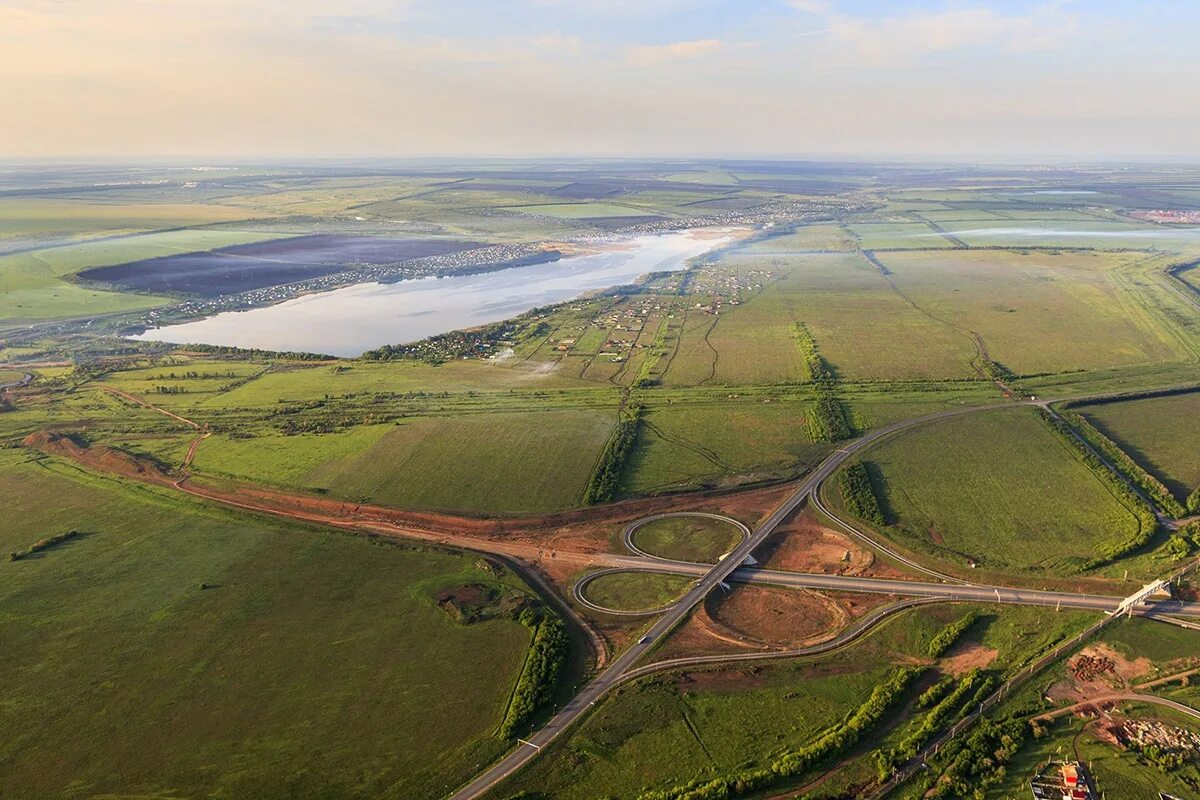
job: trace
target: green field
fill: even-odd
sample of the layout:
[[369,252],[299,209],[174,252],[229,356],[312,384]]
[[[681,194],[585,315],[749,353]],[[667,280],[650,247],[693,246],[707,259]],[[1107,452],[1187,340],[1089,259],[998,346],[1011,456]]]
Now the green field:
[[539,215],[570,220],[589,218],[654,215],[653,209],[599,202],[591,203],[557,203],[508,207],[508,210],[533,215]]
[[1196,432],[1195,421],[1200,419],[1200,392],[1188,394],[1085,406],[1079,409],[1089,421],[1103,432],[1149,472],[1163,482],[1181,502],[1193,491],[1200,487],[1200,436]]
[[[764,262],[745,256],[730,256],[723,263],[743,270],[758,267],[769,269],[778,279],[766,284],[761,294],[723,315],[709,339],[717,351],[717,380],[739,382],[794,380],[800,373],[800,354],[795,335],[795,323],[804,321],[826,359],[843,379],[860,380],[967,377],[974,374],[969,365],[976,354],[970,335],[932,317],[897,293],[876,268],[858,254],[773,257]],[[673,378],[674,364],[666,376],[669,383]],[[754,352],[754,342],[761,342],[761,352]]]
[[622,484],[625,493],[640,494],[716,485],[741,480],[796,474],[828,453],[829,445],[812,443],[804,420],[810,404],[786,400],[766,403],[752,400],[723,404],[654,406],[644,417],[634,451],[628,462]]
[[549,411],[524,413],[498,413],[408,420],[396,426],[360,425],[342,433],[289,436],[267,433],[249,438],[214,437],[201,445],[194,464],[198,471],[316,490],[351,500],[398,506],[481,513],[539,513],[578,506],[588,479],[616,420],[611,414],[598,411]]
[[664,558],[699,563],[716,563],[721,556],[731,551],[742,540],[742,534],[736,527],[722,520],[697,516],[678,516],[657,519],[640,526],[632,536],[634,544],[643,551]]
[[13,798],[64,796],[276,797],[283,786],[292,797],[437,798],[505,748],[493,737],[524,656],[529,631],[512,621],[457,624],[433,602],[441,588],[497,581],[470,556],[371,546],[363,540],[216,511],[153,491],[92,477],[67,464],[7,451],[0,456],[0,489],[8,502],[8,521],[0,532],[3,551],[23,549],[46,535],[78,528],[84,535],[20,561],[0,563],[0,670],[6,676],[0,691],[0,795]]
[[1137,518],[1110,494],[1107,486],[1029,410],[1017,409],[976,413],[947,419],[898,436],[869,451],[867,458],[879,468],[886,488],[886,501],[896,522],[884,530],[907,547],[962,564],[969,561],[991,570],[1023,570],[1054,574],[1072,570],[1099,553],[1104,543],[1127,540],[1137,529]]
[[695,580],[685,576],[641,571],[608,573],[590,581],[583,589],[584,596],[590,601],[604,608],[622,611],[635,611],[656,609],[668,605],[682,595]]
[[1018,374],[1112,367],[1188,358],[1189,350],[1162,323],[1159,303],[1176,304],[1155,280],[1130,280],[1142,256],[1082,253],[956,252],[939,253],[885,253],[878,256],[893,273],[892,281],[919,309],[969,337],[972,331],[980,335],[991,358]]

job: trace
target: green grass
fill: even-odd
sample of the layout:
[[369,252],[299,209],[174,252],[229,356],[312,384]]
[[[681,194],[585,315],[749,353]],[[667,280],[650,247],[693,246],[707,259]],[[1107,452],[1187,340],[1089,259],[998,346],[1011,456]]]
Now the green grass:
[[198,471],[321,491],[351,500],[397,506],[492,514],[548,512],[576,506],[616,419],[608,412],[584,410],[515,413],[493,413],[411,419],[394,426],[359,425],[341,433],[288,436],[267,431],[246,440],[217,435],[201,444],[194,464]]
[[1026,408],[975,413],[940,421],[889,439],[866,456],[882,470],[888,503],[897,522],[883,530],[906,546],[963,564],[969,560],[989,569],[1034,571],[1055,574],[1074,569],[1099,553],[1102,543],[1127,539],[1136,529],[1136,518],[1110,494],[1105,484],[1096,476]]
[[729,523],[721,520],[697,516],[664,517],[642,525],[633,533],[633,543],[645,552],[665,558],[700,563],[716,563],[719,558],[734,548],[742,538],[741,531]]
[[823,662],[723,670],[645,679],[615,692],[572,735],[516,776],[508,790],[529,789],[555,800],[596,800],[607,797],[633,798],[646,788],[662,788],[708,775],[718,775],[749,763],[769,763],[769,754],[806,743],[854,709],[870,694],[872,687],[886,675],[889,666],[875,659],[862,664],[831,658]]
[[[634,798],[644,789],[666,787],[743,768],[766,766],[782,751],[802,746],[855,710],[897,663],[924,663],[929,640],[947,622],[972,607],[985,614],[969,637],[1000,652],[992,667],[1010,671],[1031,660],[1039,649],[1071,635],[1095,618],[1090,614],[1033,608],[940,605],[907,612],[886,621],[851,646],[825,656],[665,673],[633,682],[608,696],[588,718],[497,791],[500,798],[522,789],[540,793],[549,800],[598,800],[605,797]],[[874,776],[873,763],[864,772]]]
[[670,574],[638,571],[612,573],[598,577],[587,584],[583,591],[588,600],[605,608],[621,611],[632,611],[656,609],[669,604],[681,596],[694,581],[689,577]]
[[[796,321],[805,323],[826,359],[844,380],[864,380],[967,377],[974,374],[969,365],[976,352],[970,336],[926,314],[895,292],[881,273],[858,254],[826,254],[755,259],[741,255],[727,257],[722,263],[731,269],[769,268],[776,278],[765,284],[762,293],[735,308],[723,312],[709,340],[718,352],[716,382],[774,382],[799,379],[803,374],[794,333]],[[668,383],[675,381],[674,364],[666,376]]]
[[1132,254],[977,252],[958,251],[937,253],[883,253],[878,257],[893,272],[892,281],[918,308],[968,337],[973,330],[981,336],[991,358],[1018,374],[1122,366],[1185,359],[1189,353],[1162,324],[1151,305],[1153,286],[1130,285],[1124,276],[1143,256]]
[[812,443],[804,420],[811,404],[779,399],[765,404],[761,399],[748,398],[744,401],[708,404],[690,404],[654,405],[644,416],[638,439],[623,478],[623,491],[630,494],[642,494],[740,482],[747,480],[797,474],[828,452],[829,445]]
[[1196,658],[1200,653],[1200,632],[1138,618],[1132,618],[1119,621],[1107,627],[1101,636],[1102,640],[1112,645],[1132,659],[1147,658],[1155,663],[1156,668],[1164,667],[1172,662]]
[[849,227],[864,249],[872,250],[882,248],[907,248],[924,250],[932,248],[950,248],[954,244],[926,223],[902,223],[874,222],[855,224]]
[[1150,473],[1162,481],[1181,502],[1200,485],[1200,434],[1195,423],[1200,419],[1200,392],[1190,394],[1134,400],[1081,407],[1080,412]]
[[0,529],[0,551],[23,548],[48,534],[76,528],[87,534],[22,561],[0,564],[0,670],[5,676],[0,694],[0,794],[14,799],[65,796],[261,797],[265,796],[434,798],[471,776],[476,765],[498,756],[504,745],[492,737],[522,663],[530,634],[513,621],[458,625],[433,602],[440,588],[496,580],[469,556],[371,546],[363,540],[221,512],[147,488],[127,487],[52,460],[29,461],[22,451],[0,452],[0,490],[7,499],[8,522]]

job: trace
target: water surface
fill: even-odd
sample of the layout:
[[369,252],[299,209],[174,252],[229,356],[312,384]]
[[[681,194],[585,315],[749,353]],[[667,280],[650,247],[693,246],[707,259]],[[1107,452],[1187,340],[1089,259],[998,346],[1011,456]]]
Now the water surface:
[[403,344],[446,332],[503,320],[540,306],[565,301],[594,290],[630,283],[647,272],[683,270],[688,260],[733,240],[732,230],[679,232],[630,238],[603,252],[564,258],[552,263],[505,269],[482,274],[401,281],[397,283],[366,283],[296,298],[270,307],[221,313],[202,320],[152,329],[130,338],[184,344],[205,344],[285,351],[305,351],[352,357],[385,344]]

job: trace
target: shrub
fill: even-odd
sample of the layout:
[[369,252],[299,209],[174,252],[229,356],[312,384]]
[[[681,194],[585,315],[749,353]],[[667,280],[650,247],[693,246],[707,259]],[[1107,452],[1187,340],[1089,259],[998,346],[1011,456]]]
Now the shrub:
[[839,474],[839,484],[843,500],[848,510],[859,518],[878,525],[886,524],[877,495],[864,462],[859,461],[844,467]]
[[10,561],[16,561],[38,552],[49,549],[61,543],[82,535],[82,531],[70,530],[65,532],[53,535],[39,540],[24,550],[10,553]]
[[561,621],[555,617],[548,617],[537,625],[525,665],[509,703],[505,718],[498,733],[503,738],[512,738],[520,727],[526,723],[552,697],[560,675],[566,664],[569,642]]
[[928,648],[930,658],[938,658],[956,642],[976,620],[979,616],[976,612],[970,611],[961,618],[941,628],[930,641]]
[[613,499],[627,459],[636,441],[641,419],[642,408],[639,406],[633,409],[630,416],[622,418],[618,423],[615,431],[606,444],[596,468],[591,477],[584,494],[584,503],[590,505],[607,502]]

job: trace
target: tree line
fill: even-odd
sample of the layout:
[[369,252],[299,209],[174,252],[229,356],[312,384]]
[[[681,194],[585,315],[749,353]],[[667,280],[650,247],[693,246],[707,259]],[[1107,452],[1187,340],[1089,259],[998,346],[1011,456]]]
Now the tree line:
[[561,620],[553,616],[546,616],[539,621],[532,615],[522,615],[522,621],[534,624],[534,637],[522,673],[513,692],[505,717],[499,730],[499,736],[506,739],[513,738],[541,707],[545,706],[553,697],[560,676],[567,663],[569,641]]
[[1148,503],[1128,486],[1111,468],[1080,440],[1073,430],[1064,420],[1044,409],[1038,407],[1037,412],[1044,423],[1083,460],[1114,494],[1136,517],[1139,528],[1133,535],[1122,541],[1101,545],[1099,554],[1085,563],[1084,569],[1092,569],[1120,558],[1147,544],[1158,529],[1158,520]]
[[851,513],[860,519],[879,525],[886,525],[886,519],[865,462],[857,461],[841,469],[839,476],[839,486],[844,504]]
[[606,444],[596,468],[590,478],[584,494],[584,504],[592,505],[611,501],[615,497],[626,462],[634,447],[640,427],[643,410],[643,406],[637,405],[630,408],[627,414],[623,414],[619,420],[616,428]]
[[961,618],[948,624],[939,630],[931,640],[928,647],[928,653],[931,658],[938,658],[946,652],[974,623],[978,617],[978,612],[970,611]]
[[1186,512],[1184,507],[1171,493],[1169,489],[1140,465],[1135,462],[1130,456],[1081,414],[1076,412],[1066,411],[1059,414],[1090,444],[1101,453],[1126,477],[1139,488],[1167,514],[1176,518],[1184,516]]
[[878,723],[908,687],[922,673],[923,667],[899,668],[874,689],[863,705],[848,714],[844,720],[828,730],[810,744],[782,754],[773,761],[769,768],[746,769],[723,777],[642,793],[638,800],[725,800],[763,791],[786,780],[800,776],[821,762],[846,750],[858,743],[867,731]]
[[797,322],[794,329],[803,361],[805,378],[816,387],[816,400],[808,417],[808,426],[811,439],[815,442],[835,442],[850,438],[854,435],[855,431],[844,403],[838,395],[838,381],[835,371],[820,353],[815,340],[803,322]]

